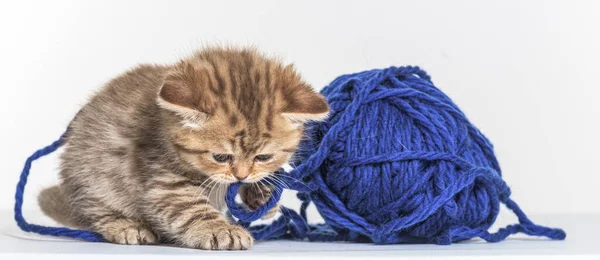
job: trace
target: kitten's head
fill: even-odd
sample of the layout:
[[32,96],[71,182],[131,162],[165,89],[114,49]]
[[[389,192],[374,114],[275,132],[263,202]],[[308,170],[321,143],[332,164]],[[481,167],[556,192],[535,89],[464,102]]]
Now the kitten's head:
[[323,120],[329,112],[329,108],[323,97],[306,84],[290,65],[285,66],[278,62],[259,54],[253,49],[209,49],[196,53],[193,57],[178,63],[166,77],[158,96],[159,105],[168,113],[168,126],[171,142],[184,160],[201,172],[222,183],[245,182],[256,182],[276,171],[289,160],[297,148],[303,133],[303,123],[310,120]]

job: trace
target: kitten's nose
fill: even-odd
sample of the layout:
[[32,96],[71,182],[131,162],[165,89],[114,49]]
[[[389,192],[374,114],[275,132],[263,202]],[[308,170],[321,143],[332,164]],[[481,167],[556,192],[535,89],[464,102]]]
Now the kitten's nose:
[[250,171],[248,170],[243,170],[236,167],[235,166],[232,170],[233,174],[239,181],[243,181],[244,180],[250,175]]

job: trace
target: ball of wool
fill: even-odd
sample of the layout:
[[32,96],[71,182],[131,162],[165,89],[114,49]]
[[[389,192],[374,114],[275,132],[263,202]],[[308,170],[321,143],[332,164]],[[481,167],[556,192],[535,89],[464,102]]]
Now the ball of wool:
[[322,166],[312,175],[322,181],[324,191],[311,194],[312,201],[317,202],[318,208],[331,226],[339,231],[349,230],[379,243],[411,242],[447,236],[457,228],[488,229],[498,215],[500,198],[507,198],[510,192],[500,179],[500,169],[489,141],[469,122],[465,116],[451,100],[431,83],[429,76],[417,68],[408,67],[371,71],[339,77],[323,90],[332,110],[329,121],[309,126],[309,142],[304,143],[303,147],[317,147],[312,142],[321,142],[320,136],[330,135],[332,146],[325,152]]
[[[466,117],[450,98],[432,84],[429,76],[417,67],[394,67],[382,70],[373,70],[339,77],[321,91],[332,108],[329,120],[308,125],[307,137],[300,150],[305,152],[300,160],[299,177],[317,187],[308,194],[329,226],[352,240],[363,238],[380,244],[424,242],[446,244],[478,236],[490,241],[498,241],[513,233],[534,229],[544,235],[560,238],[565,236],[563,231],[535,226],[509,197],[511,191],[501,177],[501,171],[490,142]],[[516,212],[521,221],[521,225],[513,225],[493,235],[487,232],[498,216],[501,201]]]

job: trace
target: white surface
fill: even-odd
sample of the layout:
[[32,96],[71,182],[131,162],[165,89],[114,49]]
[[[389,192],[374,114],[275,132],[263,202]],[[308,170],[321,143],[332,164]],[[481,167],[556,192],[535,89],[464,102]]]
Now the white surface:
[[[126,246],[103,243],[94,243],[52,238],[21,232],[12,219],[12,212],[5,211],[0,213],[0,259],[32,259],[37,257],[44,260],[91,259],[109,259],[113,260],[128,259],[203,259],[207,257],[214,259],[228,258],[245,259],[319,258],[336,259],[375,257],[382,258],[424,259],[428,258],[447,259],[534,259],[600,259],[599,240],[597,236],[600,232],[599,215],[540,215],[531,217],[537,222],[564,228],[567,233],[567,241],[551,241],[544,239],[521,236],[517,236],[499,243],[487,243],[480,240],[466,241],[449,246],[427,245],[390,245],[380,246],[369,244],[341,243],[321,243],[290,241],[274,241],[258,242],[250,251],[236,252],[212,252],[168,246]],[[25,217],[32,222],[48,224],[38,213],[28,213]],[[501,215],[496,226],[503,226],[515,220],[507,215]]]
[[[48,144],[60,135],[87,96],[112,77],[140,62],[172,62],[204,43],[256,44],[259,48],[294,62],[309,82],[319,89],[340,74],[393,65],[420,65],[431,74],[436,85],[454,99],[473,122],[493,141],[507,181],[511,185],[515,199],[527,213],[600,213],[600,206],[594,198],[600,197],[600,164],[596,163],[600,144],[600,80],[597,63],[600,58],[600,36],[598,32],[600,1],[522,1],[514,0],[492,1],[413,1],[260,1],[215,1],[1,1],[0,6],[0,73],[1,77],[0,112],[0,159],[0,208],[12,208],[14,187],[25,158],[34,150]],[[56,181],[58,163],[55,156],[35,165],[26,197],[26,208],[35,209],[34,198],[41,188]],[[285,204],[295,203],[294,196],[286,196]]]

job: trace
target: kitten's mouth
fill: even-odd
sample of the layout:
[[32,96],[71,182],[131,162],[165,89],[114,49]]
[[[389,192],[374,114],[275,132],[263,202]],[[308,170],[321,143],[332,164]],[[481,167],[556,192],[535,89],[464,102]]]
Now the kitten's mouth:
[[239,181],[235,178],[230,176],[226,177],[218,177],[214,178],[216,182],[220,183],[221,184],[232,184],[237,182]]
[[267,178],[273,173],[267,172],[260,172],[241,180],[231,175],[225,174],[219,174],[211,175],[210,179],[211,179],[215,182],[222,184],[227,184],[227,185],[240,182],[243,183],[256,183],[265,180],[269,179]]
[[273,173],[267,172],[260,172],[248,177],[248,178],[242,180],[239,182],[246,183],[255,183],[259,182],[263,180],[266,180],[268,176],[272,174]]

